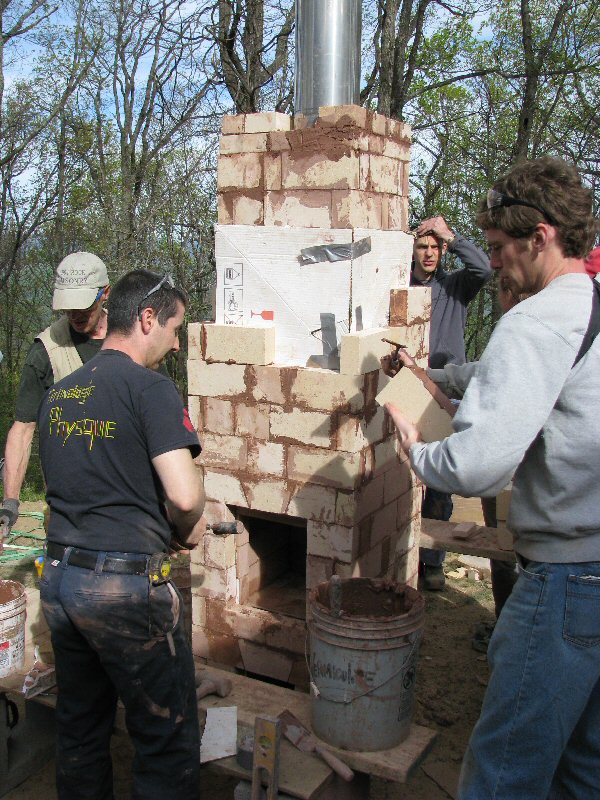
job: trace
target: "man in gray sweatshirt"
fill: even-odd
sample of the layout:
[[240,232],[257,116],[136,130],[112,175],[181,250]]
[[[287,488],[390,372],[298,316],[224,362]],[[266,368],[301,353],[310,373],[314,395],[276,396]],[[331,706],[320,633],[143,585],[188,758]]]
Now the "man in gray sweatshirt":
[[593,245],[598,227],[592,208],[592,193],[584,187],[574,166],[549,157],[517,164],[490,189],[478,216],[501,287],[530,296],[500,318],[453,422],[455,433],[443,441],[423,444],[417,430],[394,406],[388,406],[416,475],[435,489],[470,496],[495,496],[515,473],[508,524],[513,533],[520,575],[497,623],[488,652],[491,674],[481,713],[463,762],[458,800],[560,800],[589,800],[600,797],[600,424],[597,399],[600,395],[600,338],[587,335],[597,317],[600,299],[582,261]]

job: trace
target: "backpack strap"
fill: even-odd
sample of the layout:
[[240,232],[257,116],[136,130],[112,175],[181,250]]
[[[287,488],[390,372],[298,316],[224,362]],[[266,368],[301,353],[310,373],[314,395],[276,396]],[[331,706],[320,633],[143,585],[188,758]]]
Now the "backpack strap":
[[597,335],[600,331],[600,282],[597,280],[592,280],[593,288],[592,309],[588,328],[584,337],[579,351],[573,365],[574,366],[578,363],[591,347]]

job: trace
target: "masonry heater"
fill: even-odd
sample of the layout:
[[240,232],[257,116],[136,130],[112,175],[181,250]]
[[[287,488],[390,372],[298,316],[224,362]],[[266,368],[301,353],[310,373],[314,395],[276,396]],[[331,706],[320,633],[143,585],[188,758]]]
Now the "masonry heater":
[[215,227],[217,283],[215,322],[189,325],[189,411],[202,439],[208,522],[242,520],[245,533],[225,537],[207,534],[202,546],[192,553],[193,644],[195,656],[297,687],[308,686],[305,651],[307,592],[330,576],[390,577],[416,586],[421,492],[399,447],[390,419],[374,399],[388,379],[380,370],[380,357],[391,350],[382,338],[405,344],[421,365],[426,365],[430,310],[429,289],[409,286],[412,239],[407,233],[410,127],[351,103],[319,106],[293,116],[272,112],[223,117],[218,166],[218,223]]

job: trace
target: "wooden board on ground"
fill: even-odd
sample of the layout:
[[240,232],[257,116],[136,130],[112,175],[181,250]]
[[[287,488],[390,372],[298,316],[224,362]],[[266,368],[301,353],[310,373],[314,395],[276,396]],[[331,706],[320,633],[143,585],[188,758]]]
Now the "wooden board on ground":
[[512,537],[509,531],[504,527],[494,528],[477,525],[475,530],[466,538],[454,537],[454,532],[457,523],[421,518],[421,533],[419,541],[419,546],[433,549],[437,549],[506,561],[515,561],[515,555],[512,546]]
[[[233,691],[226,699],[212,695],[203,699],[199,704],[205,708],[226,705],[238,705],[238,724],[253,728],[255,715],[265,715],[276,716],[284,709],[290,710],[310,730],[310,699],[309,695],[229,672],[222,673],[233,682]],[[334,753],[354,770],[396,782],[404,783],[413,769],[418,765],[427,752],[436,736],[436,732],[422,726],[412,724],[408,738],[403,743],[391,749],[373,752],[363,752],[339,750],[323,742],[324,747]],[[210,672],[220,671],[211,666]]]

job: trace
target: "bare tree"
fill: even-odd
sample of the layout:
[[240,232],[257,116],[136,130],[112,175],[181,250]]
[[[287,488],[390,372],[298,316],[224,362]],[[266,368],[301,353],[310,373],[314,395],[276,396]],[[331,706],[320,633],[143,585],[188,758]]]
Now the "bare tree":
[[20,77],[7,89],[6,74],[7,62],[12,64],[14,74],[20,49],[32,40],[44,43],[51,17],[59,8],[38,0],[30,3],[10,2],[2,3],[0,50],[0,244],[2,257],[0,261],[0,288],[4,286],[19,262],[20,251],[30,238],[49,217],[54,208],[58,194],[57,167],[54,155],[48,147],[48,136],[78,86],[87,73],[95,55],[93,46],[84,57],[82,50],[82,0],[77,8],[68,60],[63,65],[64,69],[55,71],[59,78],[52,82],[33,71],[28,77]]
[[263,0],[218,0],[218,21],[213,28],[218,43],[222,78],[233,103],[236,113],[253,113],[264,109],[266,87],[276,87],[276,93],[269,104],[277,110],[291,111],[292,93],[288,62],[291,36],[294,24],[294,2],[286,7],[276,4],[268,4]]
[[155,205],[161,202],[160,191],[165,159],[185,142],[198,136],[199,153],[205,150],[203,119],[215,82],[211,64],[213,43],[206,37],[203,21],[204,9],[180,0],[110,0],[97,5],[96,30],[105,38],[92,75],[78,94],[77,108],[70,121],[76,154],[86,164],[96,199],[113,228],[113,243],[109,257],[118,270],[130,267],[145,257],[142,246]]

